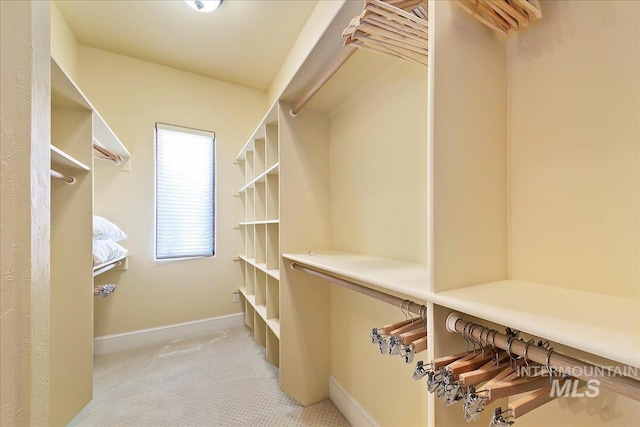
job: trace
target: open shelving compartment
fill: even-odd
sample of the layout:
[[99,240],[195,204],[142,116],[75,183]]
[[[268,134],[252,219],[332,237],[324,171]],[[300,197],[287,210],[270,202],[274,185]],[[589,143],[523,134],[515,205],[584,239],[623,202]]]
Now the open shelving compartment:
[[94,296],[93,291],[94,277],[113,269],[126,269],[128,258],[124,257],[98,266],[93,266],[92,247],[92,223],[94,211],[94,190],[95,159],[99,158],[92,146],[96,142],[118,155],[126,162],[132,156],[86,96],[66,72],[51,58],[51,140],[50,151],[51,169],[76,180],[71,186],[58,179],[51,180],[51,278],[50,282],[51,312],[50,318],[51,330],[50,348],[51,360],[50,398],[52,408],[49,421],[55,425],[65,425],[92,399],[93,369],[93,316]]
[[244,182],[239,192],[245,199],[245,216],[239,221],[240,229],[244,229],[245,253],[239,257],[246,272],[243,284],[239,288],[244,300],[245,323],[253,328],[254,340],[266,348],[266,360],[279,367],[280,344],[279,339],[280,333],[279,310],[280,305],[279,280],[279,187],[278,182],[279,164],[277,104],[269,112],[242,149],[236,158],[237,162],[243,169]]

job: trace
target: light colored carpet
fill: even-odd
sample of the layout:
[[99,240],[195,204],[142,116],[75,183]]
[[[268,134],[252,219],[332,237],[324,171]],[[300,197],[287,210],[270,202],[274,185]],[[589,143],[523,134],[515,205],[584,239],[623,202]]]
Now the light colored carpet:
[[305,409],[280,391],[278,384],[278,369],[265,360],[263,348],[252,340],[251,331],[243,327],[213,334],[125,352],[97,357],[94,362],[94,399],[71,421],[70,426],[298,426],[350,426],[329,399]]

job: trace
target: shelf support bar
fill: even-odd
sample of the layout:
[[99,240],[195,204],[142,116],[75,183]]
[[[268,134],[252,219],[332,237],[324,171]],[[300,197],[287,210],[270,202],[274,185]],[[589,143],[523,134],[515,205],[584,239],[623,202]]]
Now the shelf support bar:
[[640,381],[624,376],[600,366],[596,366],[542,347],[532,346],[527,350],[527,344],[519,339],[515,339],[494,330],[488,332],[481,327],[471,327],[475,324],[464,320],[456,313],[452,313],[447,317],[446,326],[448,331],[468,335],[478,342],[481,342],[480,335],[491,336],[491,344],[504,350],[508,348],[510,354],[524,357],[526,351],[527,360],[538,363],[543,366],[548,366],[561,373],[566,373],[576,378],[586,381],[597,380],[601,386],[640,402]]
[[296,262],[292,262],[291,267],[292,269],[304,272],[308,274],[334,283],[346,288],[386,303],[396,306],[404,310],[407,310],[420,316],[427,315],[423,306],[407,299],[403,299],[377,290],[368,288],[357,283],[333,276],[309,267],[303,266]]

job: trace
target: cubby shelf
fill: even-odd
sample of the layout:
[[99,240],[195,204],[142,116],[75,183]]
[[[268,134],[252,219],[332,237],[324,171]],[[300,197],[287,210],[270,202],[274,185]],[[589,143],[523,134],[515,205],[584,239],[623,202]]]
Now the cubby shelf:
[[244,192],[246,189],[251,188],[258,182],[265,182],[267,175],[277,175],[278,173],[279,165],[280,164],[276,163],[265,171],[250,181],[238,191],[241,193]]
[[63,167],[78,170],[86,171],[90,171],[90,167],[86,165],[73,157],[62,150],[52,145],[50,146],[51,156],[51,165],[54,167]]
[[239,222],[237,228],[241,230],[244,243],[244,254],[238,257],[243,261],[244,283],[240,288],[245,300],[245,324],[253,330],[254,340],[265,347],[265,357],[271,363],[279,367],[280,338],[279,315],[280,311],[279,270],[279,222],[279,200],[279,170],[278,103],[268,113],[236,157],[236,162],[244,178],[244,184],[238,192],[244,207],[244,216]]
[[265,263],[256,263],[255,258],[249,258],[243,255],[238,258],[247,263],[277,280],[279,280],[280,275],[279,274],[279,269],[267,269]]
[[247,293],[246,287],[239,287],[238,289],[242,295],[250,305],[252,308],[266,324],[276,337],[279,338],[280,334],[280,326],[279,319],[267,319],[267,310],[266,305],[256,304],[256,300],[255,295]]

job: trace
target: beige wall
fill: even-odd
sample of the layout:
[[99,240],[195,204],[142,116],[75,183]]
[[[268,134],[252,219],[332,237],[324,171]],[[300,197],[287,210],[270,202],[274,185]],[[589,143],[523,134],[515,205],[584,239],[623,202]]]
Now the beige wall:
[[508,45],[508,105],[510,209],[509,216],[509,273],[511,278],[536,281],[618,296],[640,299],[640,3],[625,1],[563,1],[543,3],[545,16],[537,25],[510,38]]
[[[543,3],[544,18],[534,26],[509,38],[508,47],[509,237],[509,278],[535,281],[588,291],[636,299],[640,299],[640,3],[625,1],[563,1]],[[603,389],[597,398],[585,399],[566,398],[552,402],[524,416],[516,425],[537,426],[553,421],[553,425],[572,426],[637,425],[640,403]],[[592,356],[565,349],[567,353],[589,360]],[[599,362],[608,367],[613,362]]]
[[0,291],[0,356],[1,362],[0,421],[1,426],[25,425],[43,426],[48,424],[49,397],[49,227],[50,180],[49,175],[50,106],[49,33],[50,11],[49,2],[5,1],[0,3],[1,31],[1,122],[0,177],[1,185],[0,221],[2,225],[0,245],[0,267],[2,272]]
[[[426,212],[426,134],[427,72],[425,68],[394,60],[394,65],[330,114],[330,196],[332,249],[425,264],[427,259]],[[371,343],[367,333],[372,329],[404,318],[398,308],[333,285],[331,291],[331,373],[355,400],[382,426],[410,426],[427,425],[427,397],[423,382],[415,382],[410,378],[415,364],[406,364],[397,356],[381,355],[377,347]]]
[[[79,85],[132,154],[131,171],[126,173],[109,162],[95,161],[94,213],[113,219],[130,237],[122,243],[130,252],[129,269],[123,272],[110,272],[100,277],[102,283],[113,282],[118,284],[118,290],[112,297],[96,300],[94,336],[101,336],[226,315],[240,311],[240,304],[232,304],[232,291],[241,282],[240,265],[232,261],[240,252],[241,238],[239,231],[232,229],[238,220],[233,194],[240,188],[242,179],[233,163],[237,153],[265,112],[265,93],[87,47],[81,46],[79,54]],[[154,261],[154,126],[157,121],[216,132],[217,170],[217,224],[216,257],[171,261]]]
[[330,113],[330,147],[331,241],[332,249],[426,264],[426,193],[427,183],[426,134],[427,69],[398,60],[386,71]]
[[55,3],[51,1],[51,56],[55,59],[58,64],[74,81],[78,81],[78,53],[79,45],[74,35],[71,31]]

